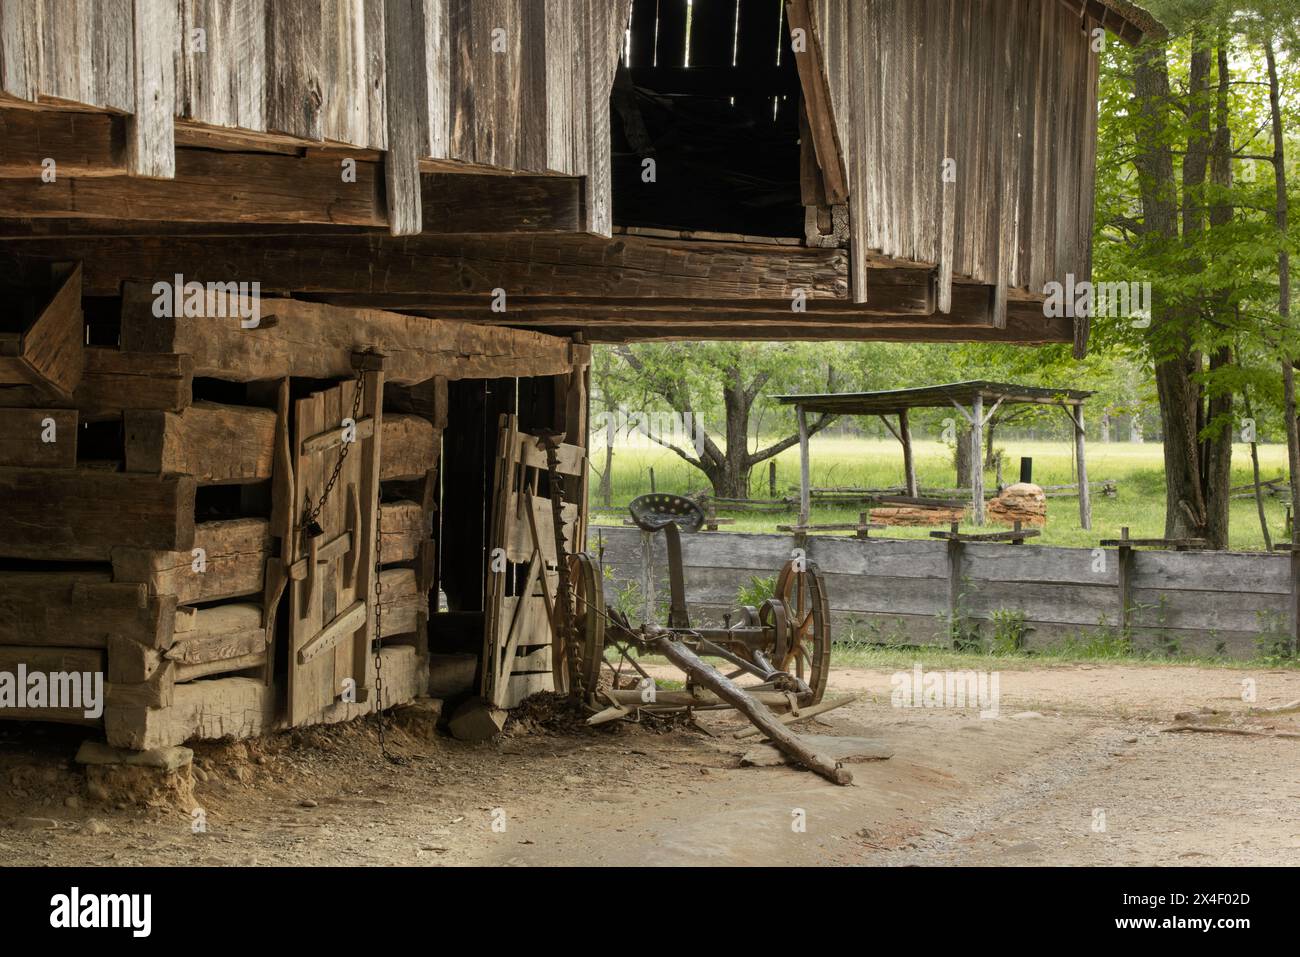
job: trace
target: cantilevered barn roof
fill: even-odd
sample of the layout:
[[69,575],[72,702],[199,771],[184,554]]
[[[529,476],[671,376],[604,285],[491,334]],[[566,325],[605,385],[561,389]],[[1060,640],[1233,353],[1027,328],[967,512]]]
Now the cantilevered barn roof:
[[952,404],[969,405],[976,396],[1007,403],[1058,404],[1077,405],[1094,394],[1090,391],[1050,388],[975,380],[949,384],[873,392],[784,395],[775,397],[783,404],[800,406],[808,412],[871,415],[895,414],[904,409],[946,407]]

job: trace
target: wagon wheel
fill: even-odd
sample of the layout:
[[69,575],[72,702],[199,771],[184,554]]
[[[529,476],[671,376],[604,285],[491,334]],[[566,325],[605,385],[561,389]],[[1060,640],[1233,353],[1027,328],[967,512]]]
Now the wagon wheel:
[[777,577],[774,593],[776,598],[784,603],[788,615],[784,649],[777,649],[777,656],[773,663],[779,669],[795,675],[807,683],[813,694],[812,703],[820,702],[825,692],[830,669],[831,639],[828,604],[823,577],[814,562],[801,561],[802,571],[792,559],[786,562]]
[[576,647],[571,650],[563,634],[557,634],[552,656],[553,679],[556,691],[562,693],[576,693],[578,688],[582,689],[584,699],[590,700],[596,689],[604,653],[605,631],[605,610],[601,572],[595,561],[584,552],[568,556],[571,588],[572,632]]

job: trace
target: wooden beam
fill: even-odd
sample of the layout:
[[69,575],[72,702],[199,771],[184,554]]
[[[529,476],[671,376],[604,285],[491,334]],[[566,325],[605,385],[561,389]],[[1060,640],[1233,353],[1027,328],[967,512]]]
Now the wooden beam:
[[106,571],[0,571],[0,645],[56,646],[104,649],[110,636],[121,636],[151,648],[166,648],[171,642],[176,601],[168,598],[150,597],[144,584],[113,582]]
[[[47,684],[57,674],[76,675],[75,686],[80,688],[84,707],[51,707],[47,704],[37,707],[17,707],[12,702],[0,708],[0,718],[11,720],[32,720],[94,725],[100,723],[102,717],[87,718],[85,712],[91,708],[90,698],[96,692],[94,676],[102,676],[105,669],[105,655],[102,650],[64,648],[0,646],[0,672],[16,675],[21,667],[30,675],[38,672],[47,675]],[[103,678],[99,677],[99,690],[104,691]]]
[[183,551],[113,547],[111,553],[114,582],[141,582],[151,595],[172,595],[181,604],[192,604],[261,593],[264,582],[264,567],[273,550],[269,522],[259,517],[197,523],[192,549]]
[[95,177],[81,181],[69,176],[35,187],[27,181],[0,180],[0,215],[18,217],[165,220],[187,222],[308,223],[341,224],[381,227],[388,225],[382,201],[381,179],[377,164],[356,162],[356,182],[344,182],[339,159],[312,154],[304,157],[182,149],[175,153],[175,172],[172,180],[152,180],[129,177]]
[[844,204],[849,194],[848,177],[838,133],[829,83],[820,42],[813,28],[809,0],[787,0],[786,8],[790,32],[802,29],[806,47],[802,52],[795,50],[795,57],[811,135],[822,177],[827,204]]
[[[71,400],[57,400],[57,406],[79,409],[82,420],[117,416],[130,409],[156,409],[179,411],[190,405],[192,393],[192,359],[184,355],[123,353],[116,349],[97,347],[85,347],[82,377]],[[7,408],[29,405],[40,401],[45,391],[29,386],[0,388],[0,407]]]
[[158,476],[111,472],[95,469],[34,469],[0,468],[0,501],[5,502],[6,520],[0,523],[0,557],[79,561],[109,561],[114,546],[187,550],[193,547],[195,481],[187,476]]
[[439,452],[437,432],[428,420],[418,415],[388,413],[384,416],[382,425],[384,454],[380,463],[380,480],[385,481],[415,481],[423,478],[436,464]]
[[[382,504],[380,510],[380,522],[383,558],[386,563],[406,562],[415,560],[423,543],[431,538],[432,530],[431,517],[420,502],[401,500]],[[388,439],[384,438],[384,446],[388,448]]]
[[124,118],[108,114],[18,109],[0,109],[0,179],[17,178],[38,181],[27,188],[36,189],[45,184],[39,182],[43,173],[61,177],[122,176],[126,171]]
[[124,414],[126,472],[171,473],[191,475],[202,485],[249,484],[268,480],[271,476],[277,418],[273,410],[200,401],[181,413],[158,411],[129,411]]
[[[267,291],[399,293],[481,295],[486,303],[498,287],[510,297],[535,295],[780,300],[788,308],[798,290],[810,301],[847,299],[847,260],[842,250],[624,237],[611,241],[587,236],[543,235],[392,237],[376,233],[351,233],[340,236],[266,232],[235,236],[151,235],[116,236],[111,224],[83,224],[58,237],[30,238],[0,243],[0,257],[19,256],[30,261],[82,260],[87,295],[116,295],[123,280],[153,281],[180,272],[189,280],[226,281],[239,276],[255,277]],[[30,226],[13,224],[16,235],[33,236]],[[285,256],[286,235],[291,235],[295,256]]]
[[429,173],[422,175],[420,184],[424,214],[424,232],[429,233],[488,233],[545,231],[574,232],[581,227],[582,181],[575,177],[521,175],[508,177],[470,174]]
[[195,375],[250,382],[285,375],[326,379],[352,376],[352,353],[361,344],[385,355],[385,379],[398,384],[415,384],[442,374],[448,378],[555,375],[569,371],[574,361],[574,347],[566,341],[534,332],[480,326],[367,310],[343,309],[310,302],[274,299],[261,300],[262,321],[256,328],[242,328],[235,310],[224,307],[225,316],[157,318],[152,313],[153,294],[147,287],[128,286],[122,309],[122,345],[126,351],[182,353],[192,355]]
[[52,468],[74,468],[76,464],[78,425],[78,411],[70,409],[12,409],[4,412],[5,426],[0,432],[0,466]]
[[[413,162],[406,191],[414,193],[415,209],[404,207],[399,225],[390,224],[391,195],[384,182],[391,163],[369,149],[303,149],[257,141],[245,143],[242,150],[217,149],[194,129],[182,132],[182,140],[200,145],[166,149],[167,164],[157,150],[147,167],[150,177],[170,171],[173,182],[140,180],[124,140],[139,127],[112,115],[0,108],[0,216],[207,223],[322,224],[401,229],[401,234],[427,233],[574,232],[581,228],[582,180],[576,177],[537,175],[508,176],[448,171],[422,173]],[[52,172],[53,182],[40,181]],[[88,185],[87,177],[103,181]]]
[[[177,662],[176,680],[181,681],[207,674],[239,669],[247,656],[265,653],[267,642],[260,603],[235,603],[200,609],[178,609],[174,643],[164,654],[165,659]],[[185,666],[217,665],[203,671]]]
[[83,369],[84,329],[81,301],[83,291],[81,265],[58,264],[51,268],[57,285],[49,302],[29,326],[16,332],[0,333],[0,387],[8,385],[31,386],[39,394],[67,399],[71,397],[80,381]]

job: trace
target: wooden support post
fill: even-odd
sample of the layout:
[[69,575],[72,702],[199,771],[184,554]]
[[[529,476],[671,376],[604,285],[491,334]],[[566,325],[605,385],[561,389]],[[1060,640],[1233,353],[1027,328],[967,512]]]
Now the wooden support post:
[[919,493],[914,458],[908,410],[903,409],[899,411],[899,436],[903,451],[906,491],[906,495],[910,497],[919,497]]
[[774,499],[777,497],[777,471],[775,458],[769,462],[769,489],[770,497]]
[[657,643],[658,649],[671,661],[683,670],[691,681],[699,683],[742,713],[771,740],[775,746],[805,767],[840,785],[852,784],[852,774],[824,755],[812,750],[797,735],[781,724],[766,706],[703,661],[692,651],[680,642],[666,636]]
[[949,634],[951,639],[957,632],[957,624],[960,614],[961,596],[962,544],[958,537],[960,523],[954,522],[950,525],[952,537],[947,540],[947,553],[949,576],[948,600],[949,614]]
[[[361,409],[375,420],[369,453],[365,458],[358,492],[360,499],[360,541],[358,545],[356,593],[366,609],[366,618],[362,626],[354,631],[353,652],[353,675],[366,677],[363,685],[367,698],[363,699],[358,688],[358,701],[367,700],[378,678],[374,663],[375,648],[381,637],[375,627],[374,602],[383,600],[383,595],[376,595],[377,573],[375,567],[375,551],[379,526],[380,470],[382,458],[382,409],[384,385],[384,356],[373,352],[353,354],[353,367],[365,372]],[[374,710],[382,710],[385,701],[377,699]]]
[[971,477],[973,512],[973,518],[975,526],[983,526],[985,522],[985,515],[982,442],[984,421],[983,410],[983,395],[975,394],[973,401],[971,420]]
[[809,437],[806,412],[803,406],[796,406],[800,452],[800,502],[799,525],[805,527],[810,523],[810,464]]
[[1078,495],[1080,519],[1080,527],[1084,530],[1091,530],[1091,504],[1085,455],[1085,427],[1082,403],[1076,405],[1070,415],[1075,434],[1075,442],[1077,465]]
[[1127,635],[1129,626],[1131,582],[1132,547],[1124,544],[1129,538],[1129,527],[1125,526],[1121,528],[1120,542],[1117,554],[1118,567],[1117,572],[1117,581],[1119,597],[1119,621],[1122,633]]

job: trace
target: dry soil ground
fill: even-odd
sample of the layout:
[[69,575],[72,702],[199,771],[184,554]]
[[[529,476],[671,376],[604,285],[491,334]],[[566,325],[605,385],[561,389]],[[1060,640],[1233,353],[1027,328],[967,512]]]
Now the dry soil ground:
[[619,865],[712,864],[1143,864],[1300,865],[1300,738],[1210,733],[1164,733],[1175,713],[1207,707],[1227,713],[1198,720],[1271,733],[1300,731],[1296,714],[1247,718],[1241,681],[1255,679],[1259,708],[1300,699],[1300,672],[1145,666],[1041,665],[1001,673],[1001,718],[981,721],[976,711],[892,708],[889,671],[839,669],[831,678],[832,692],[863,691],[865,698],[812,724],[810,732],[871,736],[894,749],[892,759],[851,765],[857,784],[845,789],[791,767],[740,767],[737,719],[707,713],[698,719],[715,737],[685,725],[663,729],[627,725],[587,731],[562,720],[519,721],[495,742],[470,747],[439,734],[428,712],[407,708],[389,724],[389,745],[407,763],[394,765],[379,757],[374,721],[281,735],[253,742],[197,746],[194,792],[207,826],[196,834],[192,813],[177,807],[104,806],[87,797],[85,778],[70,760],[82,735],[66,729],[45,730],[31,744],[33,726],[0,728],[0,865],[362,864]]

